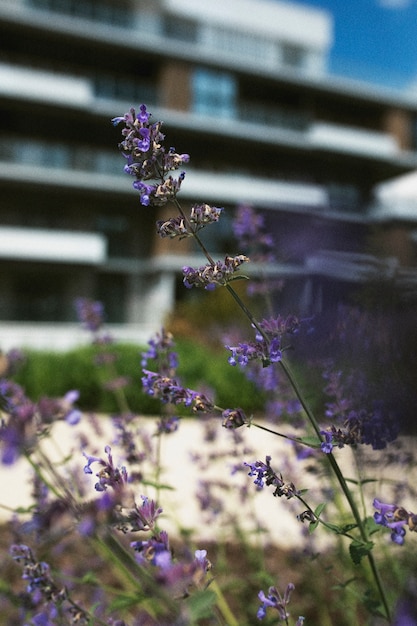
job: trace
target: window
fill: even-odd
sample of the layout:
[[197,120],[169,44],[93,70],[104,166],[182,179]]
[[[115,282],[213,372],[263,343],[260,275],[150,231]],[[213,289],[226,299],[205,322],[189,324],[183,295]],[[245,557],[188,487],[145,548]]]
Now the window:
[[213,115],[224,118],[234,118],[236,114],[237,84],[235,77],[228,73],[199,68],[194,72],[192,84],[193,111],[205,115]]
[[197,24],[190,20],[173,16],[166,16],[164,22],[164,34],[168,37],[191,43],[195,43],[197,40]]
[[110,258],[125,258],[131,256],[130,237],[131,228],[128,219],[123,216],[100,215],[97,219],[97,231],[105,236],[107,241],[107,253]]
[[118,26],[129,27],[130,23],[130,12],[126,4],[122,4],[121,6],[116,3],[93,0],[26,0],[27,4],[36,8],[52,11],[69,15],[93,20],[104,23]]
[[282,58],[282,62],[285,67],[301,69],[305,66],[306,53],[305,49],[300,46],[295,45],[291,44],[283,44],[281,50]]
[[66,320],[66,313],[64,303],[64,287],[67,282],[64,275],[52,273],[33,272],[26,270],[25,272],[15,276],[13,280],[13,292],[15,296],[14,305],[14,312],[13,319],[17,321],[49,321],[54,322]]
[[202,29],[201,38],[201,44],[211,50],[215,50],[229,56],[233,56],[238,59],[250,61],[252,63],[259,63],[263,66],[272,67],[276,65],[276,52],[273,40],[255,35],[249,32],[241,32],[234,29],[222,27],[218,25],[214,26],[207,25]]
[[103,303],[106,314],[106,321],[110,323],[123,323],[126,319],[126,276],[115,274],[102,274],[98,276],[97,294],[98,299]]

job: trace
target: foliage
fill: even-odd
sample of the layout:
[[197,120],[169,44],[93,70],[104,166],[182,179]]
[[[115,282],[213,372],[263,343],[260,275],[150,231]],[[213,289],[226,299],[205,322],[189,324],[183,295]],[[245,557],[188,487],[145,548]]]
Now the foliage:
[[[102,346],[87,345],[64,352],[53,352],[26,349],[22,352],[23,362],[12,378],[25,389],[28,396],[36,400],[44,396],[62,396],[70,389],[77,389],[80,395],[78,405],[82,410],[95,411],[99,413],[111,413],[119,409],[114,393],[105,386],[110,373],[106,364],[95,367],[91,367],[103,351]],[[179,375],[191,387],[196,388],[203,384],[215,391],[219,404],[234,405],[241,401],[251,412],[261,411],[263,404],[263,393],[256,390],[255,385],[247,382],[244,373],[229,366],[224,351],[214,350],[195,340],[179,339],[176,344],[180,364]],[[111,348],[114,360],[110,377],[126,377],[129,383],[124,390],[128,404],[132,411],[146,415],[158,415],[160,410],[159,402],[151,399],[142,389],[140,378],[140,366],[142,347],[138,345],[115,343]]]

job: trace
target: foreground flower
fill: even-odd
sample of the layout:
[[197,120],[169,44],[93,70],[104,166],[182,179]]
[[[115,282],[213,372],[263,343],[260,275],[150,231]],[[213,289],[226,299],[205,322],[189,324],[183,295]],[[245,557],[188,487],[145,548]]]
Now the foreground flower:
[[262,487],[273,485],[275,488],[273,495],[279,497],[284,496],[288,499],[298,495],[299,492],[296,489],[293,483],[285,483],[282,478],[282,474],[278,475],[270,466],[271,456],[266,456],[265,462],[260,461],[256,461],[253,463],[248,463],[244,462],[244,465],[250,468],[248,475],[251,476],[256,476],[254,482],[260,490],[264,488]]
[[[292,583],[289,583],[283,597],[279,592],[276,587],[273,586],[269,587],[267,596],[261,589],[258,595],[259,600],[261,601],[261,605],[258,610],[257,616],[260,621],[266,617],[267,609],[271,608],[278,612],[278,620],[283,621],[288,625],[288,619],[291,615],[287,612],[286,608],[290,601],[291,594],[295,587]],[[304,617],[299,617],[295,626],[301,626],[304,621]]]
[[223,208],[212,207],[207,204],[203,204],[201,205],[193,205],[191,209],[190,215],[187,219],[182,215],[166,220],[161,220],[157,221],[157,232],[162,238],[191,237],[195,235],[199,230],[212,223],[218,222]]
[[84,474],[92,474],[91,465],[94,463],[98,463],[102,468],[96,475],[99,480],[95,485],[95,489],[100,492],[105,491],[109,486],[116,490],[122,488],[128,481],[126,468],[123,466],[120,468],[114,466],[113,459],[111,451],[111,447],[107,445],[105,448],[105,452],[107,455],[107,460],[99,457],[88,455],[84,452],[83,453],[87,460],[87,463],[84,468]]
[[[126,173],[136,178],[132,186],[139,191],[141,204],[145,206],[160,206],[165,204],[170,200],[174,199],[180,188],[185,173],[181,172],[180,176],[175,180],[168,172],[176,170],[184,163],[189,161],[189,154],[178,154],[173,147],[166,150],[163,144],[165,138],[161,131],[162,122],[151,123],[150,116],[145,105],[141,105],[138,114],[133,107],[123,116],[113,118],[112,124],[125,123],[122,132],[123,139],[118,146],[127,162],[124,169]],[[149,183],[143,181],[154,181]]]
[[146,393],[160,400],[164,403],[170,403],[175,405],[182,404],[187,407],[191,407],[194,412],[202,412],[207,413],[213,411],[215,404],[203,394],[183,387],[174,379],[162,375],[158,373],[143,369],[143,374],[142,381],[143,387]]
[[[36,560],[30,548],[23,544],[11,545],[10,552],[14,560],[23,566],[22,579],[26,581],[26,592],[31,595],[33,608],[36,612],[31,623],[41,626],[47,626],[60,623],[69,623],[83,626],[91,623],[90,616],[79,605],[72,601],[66,588],[57,586],[51,575],[49,565],[45,562]],[[70,622],[66,621],[64,615],[69,616]]]
[[3,415],[0,420],[0,462],[6,465],[12,465],[21,454],[25,454],[32,451],[36,445],[38,435],[45,435],[47,431],[55,421],[64,420],[70,425],[74,425],[78,423],[81,417],[81,413],[74,405],[80,394],[77,390],[71,390],[61,398],[50,398],[45,396],[33,403],[26,395],[22,387],[8,379],[0,379],[0,396],[3,401]]
[[376,510],[374,514],[374,521],[378,524],[391,529],[391,540],[398,545],[403,545],[405,540],[406,528],[410,531],[417,531],[417,514],[408,511],[403,507],[393,504],[389,504],[383,503],[374,498],[373,505]]
[[281,361],[282,355],[282,351],[289,346],[283,346],[283,338],[287,335],[293,335],[298,331],[299,325],[298,317],[292,316],[285,317],[279,316],[275,318],[265,319],[260,322],[256,331],[256,341],[245,342],[241,342],[234,346],[224,346],[232,353],[228,360],[229,364],[233,366],[239,365],[244,367],[251,361],[260,360],[264,366]]
[[172,333],[167,332],[163,327],[160,332],[155,334],[148,342],[148,349],[146,352],[142,352],[142,359],[141,363],[142,367],[146,368],[149,360],[155,361],[157,366],[158,372],[167,376],[173,377],[178,366],[178,355],[174,350],[174,341]]
[[187,266],[183,267],[183,280],[185,287],[189,288],[196,287],[202,287],[207,290],[212,290],[219,286],[223,286],[234,279],[234,275],[242,263],[249,262],[249,258],[244,255],[237,255],[233,257],[226,255],[224,261],[218,261],[214,263],[209,263],[199,268],[194,268]]

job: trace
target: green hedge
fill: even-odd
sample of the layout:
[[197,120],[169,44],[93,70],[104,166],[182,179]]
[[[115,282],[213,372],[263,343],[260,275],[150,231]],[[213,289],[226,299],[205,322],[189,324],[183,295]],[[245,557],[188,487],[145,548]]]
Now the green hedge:
[[[118,344],[105,349],[116,355],[114,363],[109,365],[98,364],[97,359],[104,351],[96,346],[80,347],[64,353],[28,350],[25,351],[25,361],[13,379],[23,387],[30,398],[36,400],[43,396],[61,397],[69,390],[76,389],[81,393],[78,406],[84,410],[110,413],[119,411],[121,407],[117,400],[117,393],[105,389],[105,382],[117,376],[127,376],[131,382],[124,390],[128,405],[132,411],[145,414],[159,413],[160,403],[143,393],[141,382],[141,352],[145,349],[136,345]],[[258,393],[239,368],[231,367],[227,361],[227,352],[212,350],[195,342],[180,339],[176,344],[175,349],[179,356],[178,378],[184,386],[210,394],[218,405],[226,408],[241,407],[248,413],[262,409],[263,397]],[[147,369],[152,369],[151,361]],[[189,411],[182,411],[186,416]]]

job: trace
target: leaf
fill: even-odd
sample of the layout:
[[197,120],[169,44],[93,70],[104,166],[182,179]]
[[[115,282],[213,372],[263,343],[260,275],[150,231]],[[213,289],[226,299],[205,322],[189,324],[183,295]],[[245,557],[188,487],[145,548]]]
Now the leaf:
[[362,542],[355,540],[350,544],[349,548],[349,552],[352,560],[354,564],[359,564],[363,557],[367,556],[371,551],[374,545],[374,542]]
[[357,528],[357,524],[355,523],[348,523],[350,524],[345,524],[342,528],[342,532],[345,533],[347,533],[356,528]]
[[365,520],[365,527],[369,534],[373,534],[381,531],[383,527],[382,526],[377,524],[374,519],[373,517],[367,517]]
[[308,528],[309,532],[310,533],[314,532],[314,531],[317,527],[319,523],[317,519],[316,521],[310,523]]
[[317,518],[319,518],[326,505],[326,503],[322,503],[318,505],[315,510],[314,513]]
[[296,437],[295,440],[296,441],[306,445],[310,447],[316,448],[320,448],[321,442],[316,438],[318,437],[308,436],[306,437]]
[[194,623],[195,620],[206,618],[212,616],[213,612],[213,607],[216,603],[217,598],[214,592],[206,589],[206,590],[194,593],[188,598],[187,603],[190,609]]
[[344,532],[343,528],[335,524],[334,524],[327,522],[326,523],[326,528],[328,528],[330,529],[337,534],[344,534]]
[[138,604],[140,600],[139,596],[128,594],[121,594],[111,602],[110,607],[112,611],[118,610],[127,609]]
[[228,277],[227,283],[238,280],[249,280],[249,277],[245,275],[239,274],[237,275],[232,275],[229,279]]

